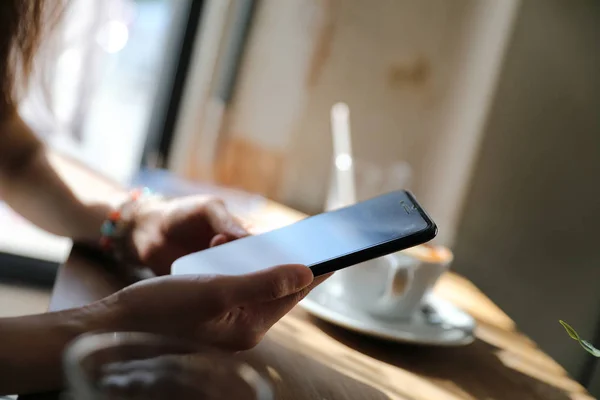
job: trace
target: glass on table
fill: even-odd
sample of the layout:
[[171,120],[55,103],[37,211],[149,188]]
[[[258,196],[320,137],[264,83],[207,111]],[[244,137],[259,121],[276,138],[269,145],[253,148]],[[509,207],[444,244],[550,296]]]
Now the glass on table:
[[[408,188],[412,179],[412,168],[407,162],[401,161],[385,163],[383,162],[376,162],[350,157],[345,162],[338,162],[341,160],[334,160],[329,184],[329,188],[326,200],[325,210],[331,210],[375,197],[389,192]],[[342,175],[347,172],[351,166],[352,192],[350,195],[340,187],[344,182]],[[345,195],[350,198],[344,198]]]
[[65,351],[64,364],[68,387],[66,397],[78,400],[101,400],[166,399],[223,400],[227,399],[250,400],[273,400],[273,394],[269,383],[255,369],[232,355],[212,349],[199,347],[192,344],[151,334],[132,332],[117,332],[84,335],[73,342]]

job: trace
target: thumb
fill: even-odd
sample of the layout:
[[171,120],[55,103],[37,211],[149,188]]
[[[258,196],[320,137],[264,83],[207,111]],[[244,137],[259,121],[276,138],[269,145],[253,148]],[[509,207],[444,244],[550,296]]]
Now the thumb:
[[248,233],[239,220],[232,215],[227,209],[225,205],[222,201],[215,200],[207,203],[205,207],[206,216],[213,230],[217,233],[226,235],[227,238],[235,239],[248,236]]
[[227,277],[233,281],[230,283],[232,292],[233,301],[238,304],[267,302],[282,298],[298,292],[307,287],[313,282],[313,276],[312,272],[308,267],[301,265],[282,265],[245,275]]
[[228,242],[228,238],[225,234],[219,233],[212,238],[210,242],[209,247],[215,247]]

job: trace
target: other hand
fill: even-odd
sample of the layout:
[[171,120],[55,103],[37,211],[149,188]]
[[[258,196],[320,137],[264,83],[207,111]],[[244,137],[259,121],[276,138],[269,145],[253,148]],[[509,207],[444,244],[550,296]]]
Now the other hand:
[[149,267],[158,275],[164,275],[169,274],[171,265],[175,260],[185,255],[234,240],[249,235],[242,225],[226,208],[222,201],[208,196],[190,196],[168,200],[152,199],[140,201],[132,220],[132,227],[128,245],[131,249],[134,261]]
[[324,278],[313,279],[312,273],[309,268],[299,265],[284,265],[241,276],[170,276],[153,278],[136,283],[107,298],[100,303],[103,309],[110,311],[116,318],[118,329],[151,332],[191,340],[202,344],[237,350],[249,349],[259,342],[270,327],[294,307],[313,287],[321,282]]

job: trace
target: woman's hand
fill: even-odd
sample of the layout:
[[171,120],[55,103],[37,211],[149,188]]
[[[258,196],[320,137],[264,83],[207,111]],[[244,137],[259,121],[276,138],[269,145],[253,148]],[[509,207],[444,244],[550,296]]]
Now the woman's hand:
[[241,276],[170,276],[154,278],[138,282],[94,305],[116,317],[115,329],[152,332],[190,340],[206,345],[236,350],[248,349],[256,345],[270,327],[294,307],[322,278],[313,281],[313,275],[308,267],[297,265],[280,266]]
[[185,255],[249,235],[247,231],[235,217],[228,212],[223,202],[217,199],[206,196],[191,196],[167,200],[150,199],[141,201],[134,215],[132,222],[131,236],[128,241],[135,261],[151,268],[158,275],[164,275],[169,274],[171,265],[175,260]]

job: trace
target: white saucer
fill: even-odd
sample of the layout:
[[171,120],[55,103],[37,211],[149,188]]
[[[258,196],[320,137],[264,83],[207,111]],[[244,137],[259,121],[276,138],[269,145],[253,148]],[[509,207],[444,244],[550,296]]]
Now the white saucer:
[[410,319],[396,320],[387,320],[374,317],[361,310],[357,310],[330,293],[327,285],[321,285],[313,290],[304,300],[300,302],[300,306],[310,313],[319,318],[350,330],[391,341],[436,346],[460,346],[470,344],[474,339],[475,322],[472,317],[449,302],[433,294],[429,296],[427,303],[429,309],[433,310],[435,321],[431,321],[421,310]]

